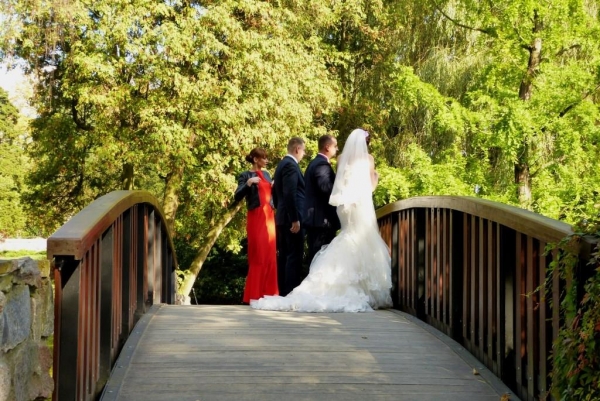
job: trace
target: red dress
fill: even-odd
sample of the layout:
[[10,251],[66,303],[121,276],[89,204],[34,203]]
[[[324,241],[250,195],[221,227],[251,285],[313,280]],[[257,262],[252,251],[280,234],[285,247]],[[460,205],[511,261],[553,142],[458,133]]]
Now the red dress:
[[271,183],[267,181],[261,171],[255,171],[260,178],[258,185],[260,206],[248,211],[247,222],[248,254],[249,271],[247,276],[243,298],[244,304],[260,298],[266,295],[278,295],[276,247],[276,231],[273,208],[271,206]]

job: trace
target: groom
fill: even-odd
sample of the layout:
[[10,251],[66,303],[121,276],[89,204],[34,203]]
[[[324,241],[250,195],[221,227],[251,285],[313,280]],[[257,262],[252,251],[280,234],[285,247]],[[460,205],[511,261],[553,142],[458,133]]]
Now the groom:
[[299,164],[305,153],[305,141],[297,136],[289,140],[287,148],[288,153],[278,164],[274,175],[273,196],[276,212],[275,220],[276,229],[278,277],[279,295],[285,296],[300,284],[304,249],[304,230],[301,224],[304,209],[305,193],[305,184]]
[[319,138],[318,145],[319,153],[310,163],[305,172],[304,179],[306,187],[306,200],[303,224],[306,229],[309,255],[308,263],[309,267],[315,255],[323,246],[328,244],[332,241],[340,227],[340,222],[335,207],[329,204],[329,199],[332,192],[335,175],[329,160],[336,155],[338,148],[336,139],[330,135],[324,135]]

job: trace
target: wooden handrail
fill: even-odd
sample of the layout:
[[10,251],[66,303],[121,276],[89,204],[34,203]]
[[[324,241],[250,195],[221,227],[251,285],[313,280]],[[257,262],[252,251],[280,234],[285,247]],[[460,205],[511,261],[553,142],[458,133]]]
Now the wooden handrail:
[[[522,209],[478,198],[449,196],[429,196],[403,200],[382,207],[376,211],[381,234],[391,250],[394,307],[416,316],[440,330],[460,343],[492,371],[523,400],[532,401],[545,397],[548,393],[550,384],[552,342],[557,338],[563,318],[558,307],[565,288],[573,283],[562,281],[556,273],[549,282],[548,267],[559,256],[557,249],[547,253],[547,244],[556,243],[573,232],[569,225]],[[574,278],[581,285],[590,274],[586,265],[592,244],[586,239],[582,239],[579,249],[580,265]],[[547,293],[540,293],[537,289],[546,284]]]
[[535,237],[546,242],[556,242],[573,233],[570,225],[541,215],[533,212],[508,205],[480,198],[457,196],[424,196],[410,198],[392,203],[379,208],[376,212],[378,220],[386,215],[403,210],[422,208],[432,209],[436,208],[454,210],[496,222],[523,234]]
[[54,387],[53,401],[91,401],[99,398],[122,347],[140,317],[155,303],[174,303],[177,265],[174,247],[163,212],[156,198],[146,191],[114,191],[97,199],[68,221],[47,240],[47,257],[52,261],[55,282]]
[[[150,192],[139,190],[132,191],[124,190],[118,190],[109,193],[97,199],[74,216],[47,239],[47,257],[50,261],[56,255],[70,255],[79,260],[83,257],[84,253],[113,222],[125,211],[137,204],[150,204],[159,216],[161,220],[165,221],[164,213],[156,198]],[[171,236],[168,236],[169,246],[174,249]],[[175,257],[175,267],[177,267],[177,262]]]

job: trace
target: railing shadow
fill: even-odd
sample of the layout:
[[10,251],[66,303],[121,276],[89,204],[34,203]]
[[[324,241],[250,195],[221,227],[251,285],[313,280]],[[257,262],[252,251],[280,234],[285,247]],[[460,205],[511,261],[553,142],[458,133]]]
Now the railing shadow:
[[[556,251],[546,255],[545,248],[548,243],[557,243],[572,232],[569,225],[531,212],[495,202],[469,197],[438,196],[412,198],[387,205],[377,211],[381,234],[390,247],[392,254],[393,299],[395,307],[420,318],[460,343],[490,369],[523,400],[536,400],[547,395],[550,381],[552,343],[556,338],[562,322],[558,307],[564,286],[571,283],[561,283],[558,276],[554,274],[550,299],[537,289],[546,281],[548,266],[557,256]],[[583,243],[580,252],[582,262],[579,271],[585,276],[585,254],[589,255],[590,243]]]
[[47,240],[47,257],[53,262],[55,285],[55,320],[53,373],[55,384],[53,400],[94,400],[99,396],[109,376],[114,363],[122,347],[139,318],[155,303],[173,303],[175,294],[175,270],[177,265],[173,243],[166,227],[164,215],[157,200],[150,193],[143,191],[114,191],[96,200],[72,218]]

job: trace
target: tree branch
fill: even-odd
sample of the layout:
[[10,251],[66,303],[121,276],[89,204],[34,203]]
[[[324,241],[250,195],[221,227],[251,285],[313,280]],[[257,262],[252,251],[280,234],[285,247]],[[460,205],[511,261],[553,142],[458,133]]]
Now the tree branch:
[[559,118],[563,117],[576,106],[599,90],[600,90],[600,83],[599,85],[594,88],[594,89],[589,91],[579,100],[578,101],[571,104],[564,109],[559,113]]
[[92,127],[79,118],[79,116],[77,108],[77,100],[73,99],[71,103],[71,111],[73,119],[73,120],[78,128],[85,131],[91,131]]
[[469,26],[462,23],[451,17],[446,13],[442,9],[437,3],[438,2],[433,1],[435,9],[439,12],[447,19],[457,26],[466,29],[483,33],[493,37],[497,38],[497,34],[494,28],[481,28]]
[[580,49],[582,45],[578,44],[574,44],[566,48],[563,48],[556,53],[556,57],[560,57],[561,56],[568,51],[575,49]]

